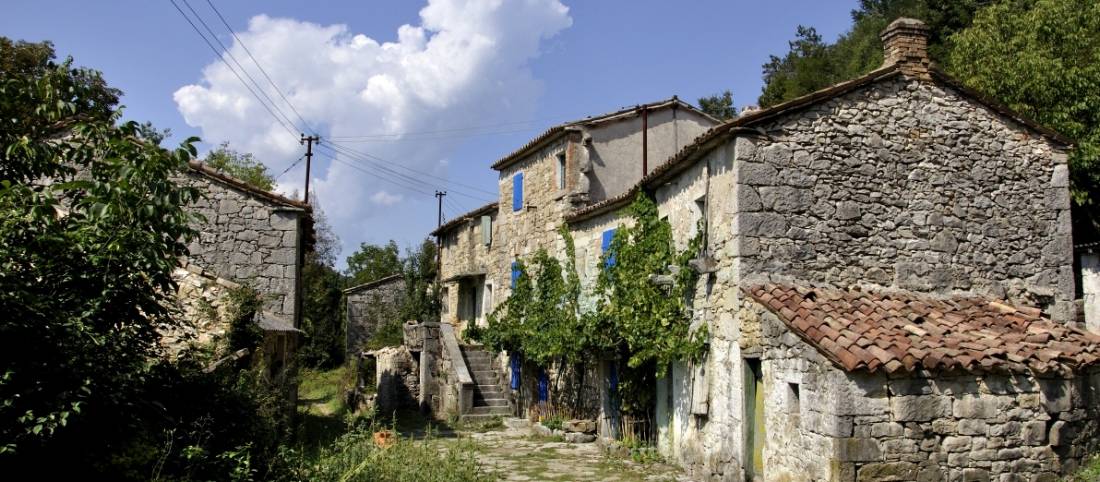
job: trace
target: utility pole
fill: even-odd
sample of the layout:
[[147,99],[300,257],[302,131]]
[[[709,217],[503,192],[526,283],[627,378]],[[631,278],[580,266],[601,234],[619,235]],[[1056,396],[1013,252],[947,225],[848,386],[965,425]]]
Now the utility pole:
[[312,150],[312,146],[314,142],[320,143],[320,138],[317,136],[307,136],[302,133],[300,143],[307,146],[307,150],[305,155],[306,159],[306,167],[305,190],[304,201],[307,205],[309,202],[309,187],[311,166]]
[[442,211],[442,207],[443,197],[447,195],[447,191],[435,191],[435,195],[438,199],[438,215],[437,228],[441,226],[443,220]]
[[[438,200],[437,223],[437,229],[441,227],[443,219],[442,208],[443,197],[447,195],[447,191],[435,191],[435,196]],[[436,267],[438,281],[442,278],[441,262],[442,256],[442,232],[437,237],[437,262]]]

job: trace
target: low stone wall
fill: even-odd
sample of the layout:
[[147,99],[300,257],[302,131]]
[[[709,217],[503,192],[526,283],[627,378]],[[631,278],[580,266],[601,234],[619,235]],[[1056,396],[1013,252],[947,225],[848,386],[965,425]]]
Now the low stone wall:
[[388,347],[370,352],[366,355],[375,357],[376,367],[376,385],[377,389],[376,406],[380,412],[384,414],[403,408],[417,407],[420,395],[419,364],[405,346]]

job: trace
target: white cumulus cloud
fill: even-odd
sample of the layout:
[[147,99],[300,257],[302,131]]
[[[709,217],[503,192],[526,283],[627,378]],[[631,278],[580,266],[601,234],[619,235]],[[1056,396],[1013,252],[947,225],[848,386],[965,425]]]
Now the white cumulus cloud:
[[370,197],[371,201],[382,206],[388,206],[393,205],[401,201],[403,197],[397,194],[392,194],[384,190],[377,192]]
[[[540,43],[572,25],[568,9],[557,0],[429,0],[419,14],[419,24],[398,26],[394,39],[383,41],[350,31],[346,25],[323,25],[292,19],[256,15],[239,37],[305,120],[324,137],[315,157],[311,185],[346,248],[367,240],[364,233],[408,225],[413,209],[425,221],[422,232],[434,227],[434,200],[430,188],[340,153],[332,163],[334,145],[341,137],[448,129],[474,124],[486,124],[531,116],[542,87],[530,70],[530,62],[539,55]],[[252,152],[278,174],[302,155],[296,132],[304,129],[296,114],[278,96],[248,58],[242,46],[233,40],[230,50],[296,125],[294,134],[286,132],[219,59],[204,67],[200,82],[180,87],[173,96],[187,124],[198,127],[207,142],[229,141],[235,149]],[[429,179],[420,173],[447,177],[447,158],[460,140],[438,138],[429,142],[400,142],[345,145],[374,155],[373,161],[420,181]],[[304,172],[301,165],[280,178],[282,192],[301,191]],[[417,199],[403,204],[404,211],[390,207],[403,200]],[[398,237],[424,235],[407,232],[384,235]]]

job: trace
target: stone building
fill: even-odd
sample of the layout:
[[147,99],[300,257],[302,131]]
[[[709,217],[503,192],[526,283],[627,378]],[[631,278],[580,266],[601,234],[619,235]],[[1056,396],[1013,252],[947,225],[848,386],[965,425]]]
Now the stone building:
[[[707,270],[692,301],[695,323],[708,325],[711,349],[699,366],[676,366],[658,388],[658,418],[662,452],[705,477],[740,480],[1027,480],[1069,471],[1095,443],[1095,364],[1100,338],[1075,326],[1065,139],[973,94],[934,68],[927,59],[924,24],[911,20],[898,20],[884,32],[885,66],[864,76],[768,109],[753,111],[710,131],[641,181],[635,190],[652,193],[683,244],[703,218]],[[605,229],[617,223],[617,210],[628,201],[626,196],[576,211],[569,219],[578,231]]]
[[343,291],[346,302],[346,347],[347,359],[355,359],[365,349],[365,345],[381,325],[388,322],[401,322],[398,318],[400,309],[404,301],[406,285],[402,274],[396,274],[373,281],[348,288]]
[[657,385],[656,419],[660,451],[702,478],[726,480],[1051,480],[1072,469],[1097,446],[1100,411],[1100,337],[1077,322],[1066,139],[966,89],[936,68],[927,57],[927,28],[918,20],[898,19],[883,32],[885,65],[865,75],[767,109],[754,110],[710,129],[646,171],[637,182],[573,197],[572,185],[548,185],[554,152],[564,152],[568,169],[572,144],[537,141],[519,151],[525,162],[508,157],[494,165],[501,175],[501,200],[485,265],[491,279],[506,279],[512,262],[542,247],[561,257],[565,254],[555,230],[564,218],[575,240],[578,271],[587,287],[593,284],[607,240],[625,222],[623,210],[638,193],[653,196],[682,248],[702,228],[703,247],[696,264],[701,276],[691,306],[693,326],[707,326],[709,349],[699,364],[677,363]]
[[[262,311],[257,314],[257,323],[264,332],[262,349],[265,367],[273,380],[285,380],[293,365],[293,356],[297,349],[301,300],[300,266],[302,253],[313,242],[311,210],[308,204],[255,188],[198,162],[193,162],[177,181],[196,188],[204,195],[188,208],[203,217],[194,227],[198,233],[188,246],[189,255],[173,273],[178,287],[179,307],[188,324],[165,335],[165,343],[171,353],[191,343],[203,344],[224,338],[228,329],[225,313],[231,290],[247,285],[258,290],[263,299]],[[296,388],[288,386],[288,399],[296,400]]]

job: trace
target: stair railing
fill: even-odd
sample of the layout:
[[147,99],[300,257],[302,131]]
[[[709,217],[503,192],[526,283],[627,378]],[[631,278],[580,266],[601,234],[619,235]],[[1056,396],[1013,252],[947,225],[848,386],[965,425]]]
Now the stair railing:
[[454,391],[457,415],[461,416],[472,411],[475,386],[465,359],[462,354],[453,326],[448,323],[440,323],[440,336],[443,346],[442,355],[445,361],[449,361],[452,384],[448,388]]

